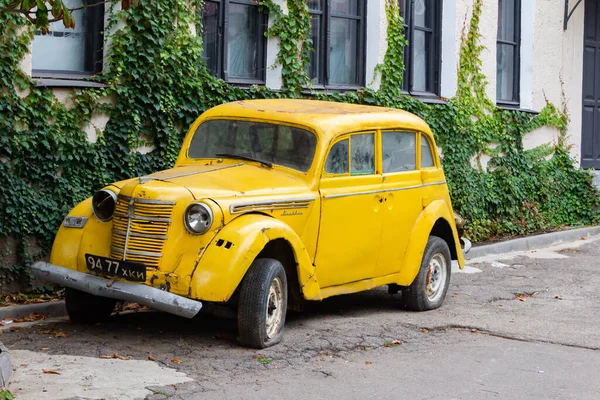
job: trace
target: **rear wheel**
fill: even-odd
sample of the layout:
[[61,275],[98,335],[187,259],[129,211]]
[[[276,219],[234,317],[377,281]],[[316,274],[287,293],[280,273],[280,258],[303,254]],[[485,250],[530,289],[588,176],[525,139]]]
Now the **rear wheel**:
[[238,309],[238,321],[239,339],[242,345],[260,349],[268,347],[280,342],[283,336],[287,307],[288,294],[287,289],[287,280],[284,268],[280,262],[274,259],[266,258],[255,260],[241,283],[240,295]]
[[65,288],[65,304],[70,320],[75,322],[88,323],[94,323],[104,321],[108,319],[114,310],[117,300],[103,297],[96,296],[71,288]]
[[447,243],[442,239],[435,236],[431,236],[428,241],[422,260],[419,272],[417,276],[411,285],[402,291],[402,297],[404,303],[409,310],[422,311],[435,309],[441,306],[445,298],[449,286],[451,271],[451,261],[450,252]]

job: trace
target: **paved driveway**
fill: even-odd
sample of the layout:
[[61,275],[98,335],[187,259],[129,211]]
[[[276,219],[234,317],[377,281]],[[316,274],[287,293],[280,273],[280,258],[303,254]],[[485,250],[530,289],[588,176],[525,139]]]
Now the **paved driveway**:
[[[453,274],[450,290],[444,306],[435,312],[415,313],[400,309],[400,295],[391,296],[383,289],[334,298],[312,305],[304,313],[293,313],[288,316],[284,341],[279,346],[259,351],[241,348],[235,342],[235,322],[205,317],[187,320],[156,312],[142,312],[116,316],[108,323],[92,326],[73,324],[65,320],[52,321],[2,335],[2,341],[11,351],[16,369],[10,389],[19,399],[142,399],[146,397],[152,399],[347,399],[450,398],[475,399],[516,397],[597,399],[600,393],[600,285],[600,236],[543,250],[501,255],[469,261],[467,271]],[[43,368],[60,374],[43,373]]]

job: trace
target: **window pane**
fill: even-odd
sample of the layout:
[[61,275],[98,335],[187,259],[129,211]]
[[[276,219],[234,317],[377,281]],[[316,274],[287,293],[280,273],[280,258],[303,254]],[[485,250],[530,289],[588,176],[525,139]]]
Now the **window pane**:
[[348,140],[346,139],[335,144],[332,148],[327,159],[325,167],[325,171],[330,174],[348,174]]
[[499,0],[498,39],[506,41],[515,42],[515,34],[516,0]]
[[331,17],[330,47],[330,84],[352,85],[357,83],[357,30],[358,22],[355,20],[350,20]]
[[351,136],[351,171],[352,175],[374,174],[374,160],[375,156],[374,145],[374,134],[361,134]]
[[384,132],[382,135],[382,161],[383,173],[387,173],[416,170],[416,134],[411,132]]
[[258,7],[246,5],[230,3],[229,7],[228,40],[227,66],[229,78],[241,78],[258,79],[260,76],[258,62],[259,47],[258,26]]
[[426,27],[431,28],[433,24],[434,0],[415,0],[414,5],[413,13],[414,17],[414,25],[418,27]]
[[340,15],[344,15],[359,16],[359,7],[358,9],[359,4],[358,0],[331,0],[331,10],[330,10],[332,14]]
[[[78,72],[92,72],[86,70],[85,62],[88,51],[93,51],[93,49],[85,46],[86,28],[85,10],[77,10],[72,13],[76,25],[75,29],[65,28],[62,21],[51,23],[49,28],[50,32],[46,35],[42,35],[41,32],[36,32],[32,45],[32,68],[35,70],[44,70]],[[82,6],[82,0],[64,0],[64,4],[70,9],[77,8]]]
[[323,4],[324,0],[307,0],[309,10],[320,11],[324,10],[323,9]]
[[313,50],[309,54],[309,64],[307,67],[308,76],[309,76],[313,83],[322,83],[322,79],[320,71],[322,50],[321,49],[321,15],[311,15],[311,37]]
[[419,91],[428,91],[428,73],[431,73],[429,64],[430,44],[428,39],[431,34],[423,31],[415,30],[413,33],[413,52],[412,69],[413,75],[412,90]]
[[216,3],[205,1],[202,17],[203,31],[203,58],[212,74],[217,76],[218,62],[218,47],[219,49],[218,36],[219,10],[219,3]]
[[423,168],[433,167],[434,163],[432,153],[429,142],[428,142],[427,138],[423,135],[421,135],[421,163],[420,167]]
[[514,69],[515,65],[515,48],[513,45],[499,44],[497,46],[497,101],[511,101],[515,100],[514,85],[515,73]]

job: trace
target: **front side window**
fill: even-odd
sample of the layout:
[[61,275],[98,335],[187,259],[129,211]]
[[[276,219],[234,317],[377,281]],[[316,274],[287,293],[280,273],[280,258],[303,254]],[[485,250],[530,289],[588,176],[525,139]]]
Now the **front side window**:
[[253,159],[258,161],[280,165],[304,172],[308,171],[312,163],[316,146],[316,136],[309,131],[299,128],[268,123],[233,120],[209,120],[201,124],[194,134],[188,150],[188,157],[192,159],[211,158],[232,158],[241,157]]
[[399,0],[400,13],[404,20],[404,31],[408,44],[404,49],[404,60],[405,68],[402,89],[414,95],[439,95],[440,60],[441,0]]
[[[75,23],[75,29],[65,28],[62,21],[53,22],[50,25],[48,34],[44,35],[39,31],[36,32],[32,43],[32,63],[33,75],[37,77],[54,77],[62,75],[71,76],[76,75],[89,76],[102,70],[102,60],[104,4],[93,0],[64,0],[64,4],[70,9],[81,8],[72,12]],[[91,5],[85,9],[81,9],[84,5]]]
[[425,168],[434,167],[435,165],[431,148],[430,144],[427,138],[422,134],[421,135],[420,139],[421,143],[421,150],[420,148],[421,154],[420,167]]
[[308,0],[308,5],[311,18],[311,36],[313,49],[310,53],[310,61],[307,67],[307,72],[313,83],[319,86],[359,86],[363,84],[364,46],[365,13],[364,8],[365,0]]
[[520,38],[520,0],[499,0],[498,28],[497,39],[497,86],[496,90],[497,102],[503,104],[519,105],[519,90],[520,84],[519,80]]
[[413,132],[382,132],[382,163],[383,173],[390,173],[416,170],[416,134]]
[[267,22],[267,16],[259,11],[258,3],[248,0],[206,0],[202,14],[203,58],[212,74],[227,81],[243,83],[263,83],[265,78],[265,39],[264,35]]

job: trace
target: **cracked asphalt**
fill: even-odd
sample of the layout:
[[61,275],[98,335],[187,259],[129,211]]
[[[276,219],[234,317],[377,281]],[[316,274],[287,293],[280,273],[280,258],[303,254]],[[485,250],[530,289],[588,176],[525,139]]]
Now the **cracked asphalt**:
[[[288,314],[284,341],[280,345],[260,351],[242,348],[236,343],[236,322],[205,316],[189,320],[157,312],[128,313],[115,316],[107,323],[91,326],[75,324],[64,319],[44,321],[3,335],[1,340],[11,350],[16,371],[10,389],[19,399],[117,399],[329,399],[334,397],[353,399],[439,398],[476,399],[519,397],[530,398],[598,399],[600,392],[600,299],[600,240],[600,236],[541,250],[490,256],[468,261],[466,272],[454,273],[444,307],[434,311],[415,314],[402,309],[399,295],[389,296],[385,288],[328,299],[308,306],[304,312]],[[61,375],[44,374],[41,370],[45,365]],[[99,357],[112,355],[118,358],[108,360]],[[56,336],[63,331],[68,337]]]

